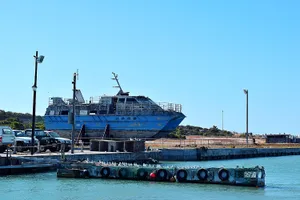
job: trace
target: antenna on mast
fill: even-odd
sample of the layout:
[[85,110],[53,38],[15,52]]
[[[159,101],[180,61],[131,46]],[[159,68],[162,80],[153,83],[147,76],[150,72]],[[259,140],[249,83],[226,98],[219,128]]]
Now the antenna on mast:
[[129,94],[129,92],[123,92],[123,91],[118,79],[118,74],[117,74],[113,72],[112,73],[114,77],[113,76],[112,80],[116,80],[117,84],[117,86],[112,86],[115,88],[119,88],[120,89],[118,93],[117,94],[117,95],[121,95],[128,96]]
[[79,80],[79,72],[78,68],[76,74],[77,80]]

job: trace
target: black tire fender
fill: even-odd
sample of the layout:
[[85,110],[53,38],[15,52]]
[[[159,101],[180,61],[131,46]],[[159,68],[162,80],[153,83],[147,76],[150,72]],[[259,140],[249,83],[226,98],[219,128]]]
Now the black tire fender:
[[118,176],[121,178],[127,178],[128,176],[128,172],[127,168],[120,168],[118,171]]
[[137,175],[138,179],[143,179],[143,180],[147,178],[148,174],[148,173],[145,169],[141,168],[137,170]]
[[161,169],[157,170],[156,176],[158,177],[155,177],[159,180],[163,180],[162,181],[166,180],[168,175],[168,171],[165,169]]
[[104,178],[105,178],[109,177],[110,173],[110,168],[108,167],[102,167],[100,171],[100,175]]
[[187,175],[188,175],[186,170],[185,169],[181,169],[177,171],[176,176],[176,177],[179,182],[183,182],[187,180]]
[[208,176],[208,171],[206,169],[202,168],[203,169],[199,169],[197,173],[197,176],[200,181],[203,181],[207,180]]
[[84,179],[85,178],[90,178],[90,176],[89,171],[85,169],[86,170],[83,170]]
[[219,179],[223,181],[227,181],[228,180],[230,175],[228,170],[223,168],[221,168],[218,173],[218,175]]

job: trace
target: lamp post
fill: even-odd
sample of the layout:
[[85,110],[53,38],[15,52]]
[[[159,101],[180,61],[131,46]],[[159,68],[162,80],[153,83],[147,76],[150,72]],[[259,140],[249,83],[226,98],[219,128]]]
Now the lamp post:
[[35,154],[34,153],[34,144],[35,126],[35,120],[36,104],[36,100],[37,82],[37,75],[38,63],[42,63],[44,59],[44,55],[38,56],[38,51],[36,51],[36,55],[32,57],[36,58],[35,59],[35,70],[34,81],[34,85],[32,86],[33,92],[33,103],[32,120],[32,126],[31,143],[31,155]]
[[222,109],[222,133],[224,130],[224,116],[223,118],[224,111]]
[[248,89],[244,89],[244,92],[246,96],[246,138],[247,148],[248,146]]
[[74,154],[74,143],[75,127],[75,116],[76,112],[75,109],[75,104],[76,88],[76,81],[77,73],[74,73],[73,78],[73,83],[72,81],[73,87],[73,94],[72,109],[72,117],[71,115],[72,121],[71,119],[72,124],[72,128],[71,143],[72,141],[71,146],[71,154]]

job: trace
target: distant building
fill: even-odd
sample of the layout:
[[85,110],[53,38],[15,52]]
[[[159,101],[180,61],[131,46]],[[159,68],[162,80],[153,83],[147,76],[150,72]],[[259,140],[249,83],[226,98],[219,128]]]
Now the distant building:
[[295,141],[294,136],[293,136],[289,134],[269,134],[271,135],[266,135],[266,143],[295,143]]
[[296,143],[300,143],[300,137],[299,136],[295,136],[297,137],[294,137],[294,141],[292,142]]

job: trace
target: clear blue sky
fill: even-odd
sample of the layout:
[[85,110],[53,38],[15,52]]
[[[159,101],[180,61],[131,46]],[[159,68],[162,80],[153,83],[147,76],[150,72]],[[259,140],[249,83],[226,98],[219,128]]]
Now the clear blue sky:
[[249,131],[255,133],[285,133],[299,134],[300,104],[300,85],[300,62],[300,1],[252,0],[220,1],[177,1],[173,0],[131,1],[105,1],[95,0],[83,1],[59,0],[39,1],[5,0],[0,2],[0,22],[1,26],[0,43],[0,80],[1,88],[0,109],[17,112],[32,112],[32,90],[34,70],[34,56],[36,49],[46,57],[38,69],[37,113],[43,115],[48,104],[48,96],[72,97],[72,75],[78,68],[80,73],[78,85],[87,100],[90,96],[111,95],[116,94],[117,90],[111,87],[115,84],[111,79],[111,71],[118,73],[122,85],[125,91],[130,91],[132,95],[145,95],[156,101],[167,101],[183,104],[183,113],[187,116],[183,123],[205,127],[216,125],[221,128],[221,114],[224,109],[224,129],[241,132],[245,132],[245,95],[242,88],[249,89]]

